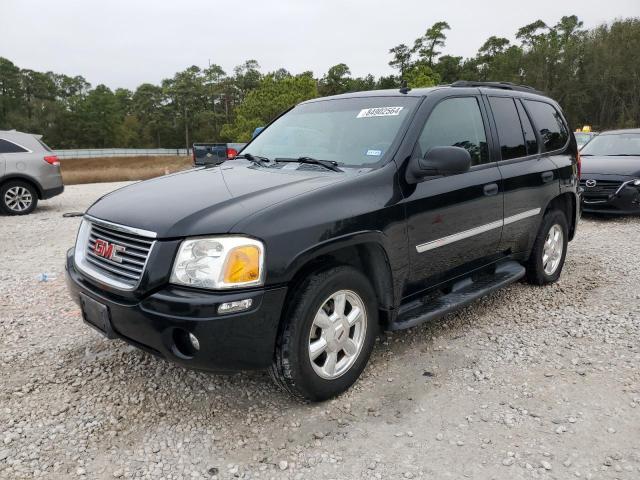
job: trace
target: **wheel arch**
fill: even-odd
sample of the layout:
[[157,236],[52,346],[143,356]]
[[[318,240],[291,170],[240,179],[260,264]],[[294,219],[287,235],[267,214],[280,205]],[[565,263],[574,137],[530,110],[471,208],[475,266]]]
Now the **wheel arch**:
[[[348,265],[362,272],[369,280],[375,292],[380,312],[379,316],[382,323],[387,320],[386,312],[395,307],[394,283],[391,266],[384,244],[384,235],[380,232],[360,232],[360,233],[322,243],[300,254],[288,265],[286,278],[289,286],[285,305],[289,305],[299,286],[307,277],[315,272],[339,265]],[[286,307],[282,315],[286,315]]]
[[576,195],[570,192],[565,192],[551,199],[547,205],[544,214],[552,210],[559,210],[564,213],[568,223],[569,231],[569,241],[574,238],[577,227],[578,213],[578,208],[579,206],[577,202]]
[[28,183],[34,187],[38,195],[38,199],[42,199],[43,195],[43,188],[37,180],[32,177],[26,175],[18,174],[10,174],[0,178],[0,188],[8,182],[14,180],[19,180]]

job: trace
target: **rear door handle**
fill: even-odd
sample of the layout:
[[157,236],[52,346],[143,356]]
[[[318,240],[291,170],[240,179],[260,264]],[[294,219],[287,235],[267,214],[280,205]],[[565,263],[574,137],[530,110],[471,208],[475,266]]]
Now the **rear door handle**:
[[496,183],[492,183],[484,186],[483,191],[484,189],[484,194],[487,196],[491,196],[495,195],[499,192],[499,188],[497,184]]
[[541,174],[542,179],[544,183],[548,183],[554,180],[554,173],[551,171],[546,171]]

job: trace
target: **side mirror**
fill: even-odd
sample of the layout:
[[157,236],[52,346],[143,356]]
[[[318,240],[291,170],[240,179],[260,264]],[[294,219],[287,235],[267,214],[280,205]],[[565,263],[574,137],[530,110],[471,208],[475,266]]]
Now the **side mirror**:
[[432,147],[423,158],[416,158],[411,161],[410,171],[415,181],[418,181],[424,177],[431,176],[442,176],[460,174],[468,171],[471,166],[471,157],[468,151],[463,148],[451,146]]
[[254,138],[261,133],[261,131],[266,127],[263,126],[255,128],[252,134],[252,139]]

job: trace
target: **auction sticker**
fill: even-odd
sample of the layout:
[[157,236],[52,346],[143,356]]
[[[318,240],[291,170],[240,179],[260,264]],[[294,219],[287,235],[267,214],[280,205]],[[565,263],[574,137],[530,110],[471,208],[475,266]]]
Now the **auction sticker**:
[[359,112],[356,118],[368,118],[373,117],[394,116],[398,116],[404,107],[395,106],[393,107],[377,107],[373,108],[363,109]]

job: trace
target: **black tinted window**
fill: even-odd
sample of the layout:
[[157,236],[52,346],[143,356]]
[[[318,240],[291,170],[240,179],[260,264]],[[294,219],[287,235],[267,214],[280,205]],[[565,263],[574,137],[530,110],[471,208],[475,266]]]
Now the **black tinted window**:
[[0,139],[0,154],[5,153],[18,153],[27,152],[27,150],[9,141],[2,139]]
[[472,165],[488,162],[488,151],[483,120],[477,99],[473,97],[453,98],[442,101],[435,107],[426,123],[419,139],[419,144],[421,155],[425,155],[431,148],[438,146],[454,146],[464,148],[470,153],[472,160]]
[[552,105],[543,102],[526,100],[525,101],[526,106],[531,114],[534,125],[538,130],[542,140],[545,151],[551,151],[563,148],[568,139],[568,129],[564,123],[560,114]]
[[502,160],[506,160],[526,156],[526,151],[523,133],[514,101],[512,98],[496,97],[490,97],[489,99],[494,118],[496,122],[500,144]]
[[520,101],[517,99],[516,103],[519,116],[522,127],[524,134],[527,152],[528,155],[532,155],[538,153],[538,145],[534,130],[530,120]]

